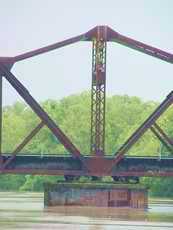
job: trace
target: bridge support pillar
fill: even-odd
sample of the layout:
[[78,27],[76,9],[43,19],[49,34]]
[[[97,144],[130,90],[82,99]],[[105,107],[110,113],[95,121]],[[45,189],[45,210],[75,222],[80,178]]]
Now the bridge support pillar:
[[49,183],[45,184],[44,199],[44,203],[45,207],[56,206],[85,206],[106,207],[124,207],[140,209],[148,209],[148,189],[141,185],[127,184],[99,183],[79,183],[59,182],[61,183],[51,184]]

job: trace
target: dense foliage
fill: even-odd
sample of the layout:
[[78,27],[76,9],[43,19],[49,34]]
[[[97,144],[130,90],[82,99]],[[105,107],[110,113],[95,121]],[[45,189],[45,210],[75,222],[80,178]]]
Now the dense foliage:
[[[158,104],[152,101],[146,102],[143,101],[137,97],[121,96],[117,96],[107,97],[106,114],[106,154],[113,154],[123,143],[129,136],[147,117],[154,109]],[[57,123],[60,127],[84,154],[89,154],[90,138],[90,95],[87,91],[78,95],[72,95],[63,99],[58,101],[54,100],[48,100],[41,104],[48,113]],[[24,104],[18,102],[13,105],[4,107],[3,112],[3,152],[11,152],[15,147],[38,123],[38,119],[34,113]],[[0,175],[0,190],[28,190],[41,191],[42,187],[43,181],[57,181],[60,177],[21,175]],[[44,127],[25,148],[22,152],[26,153],[41,154],[68,154],[68,153],[61,144],[48,129],[49,128]],[[135,155],[166,155],[170,154],[153,135],[150,131],[147,131],[141,139],[135,144],[128,154]],[[173,179],[167,178],[142,178],[143,182],[151,187],[151,191],[152,195],[165,196],[173,196]],[[158,122],[170,136],[173,136],[173,112],[169,108]]]

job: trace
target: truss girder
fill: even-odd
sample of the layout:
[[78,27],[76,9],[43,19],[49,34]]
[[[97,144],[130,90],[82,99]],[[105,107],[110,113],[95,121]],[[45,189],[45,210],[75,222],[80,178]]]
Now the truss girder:
[[[172,64],[173,62],[173,54],[166,52],[162,50],[122,35],[107,26],[97,26],[85,33],[60,42],[31,51],[12,57],[0,57],[0,75],[1,79],[0,84],[0,161],[1,169],[8,171],[6,168],[11,165],[17,156],[16,156],[20,151],[45,124],[63,145],[69,153],[73,155],[74,159],[79,160],[84,167],[85,173],[98,175],[105,174],[111,174],[112,170],[123,160],[124,156],[141,137],[149,128],[154,134],[166,147],[172,154],[173,145],[173,141],[161,128],[156,122],[163,113],[173,102],[173,95],[172,91],[161,104],[146,120],[127,140],[116,152],[114,156],[111,160],[106,159],[105,152],[105,115],[106,93],[106,52],[107,42],[114,42],[130,48]],[[85,159],[78,149],[58,126],[41,107],[36,100],[32,97],[28,91],[16,77],[12,74],[10,70],[15,63],[39,55],[40,55],[80,41],[87,41],[92,42],[92,76],[91,99],[91,140],[90,149],[92,157]],[[6,159],[3,155],[1,147],[2,135],[2,77],[5,77],[8,81],[16,90],[37,115],[41,119],[41,123],[33,130],[13,152],[11,156]],[[5,159],[5,164],[2,160]]]

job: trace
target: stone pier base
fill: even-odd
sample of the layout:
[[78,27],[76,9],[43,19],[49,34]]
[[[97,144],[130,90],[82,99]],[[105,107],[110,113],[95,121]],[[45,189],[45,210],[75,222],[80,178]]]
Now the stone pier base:
[[128,207],[135,208],[144,209],[148,208],[148,189],[144,186],[132,184],[123,184],[101,183],[76,183],[63,182],[55,184],[46,183],[44,187],[45,188],[44,193],[44,205],[48,207],[49,206],[64,206],[71,205],[84,206],[107,207]]

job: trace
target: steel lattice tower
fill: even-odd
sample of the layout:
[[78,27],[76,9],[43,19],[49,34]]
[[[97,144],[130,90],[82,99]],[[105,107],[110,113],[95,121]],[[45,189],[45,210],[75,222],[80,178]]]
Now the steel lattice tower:
[[98,26],[96,35],[93,40],[92,55],[92,79],[91,100],[91,153],[97,155],[103,155],[105,151],[105,107],[106,79],[106,33],[107,31],[105,27],[99,27]]

